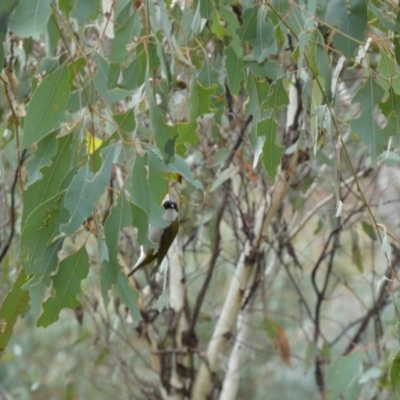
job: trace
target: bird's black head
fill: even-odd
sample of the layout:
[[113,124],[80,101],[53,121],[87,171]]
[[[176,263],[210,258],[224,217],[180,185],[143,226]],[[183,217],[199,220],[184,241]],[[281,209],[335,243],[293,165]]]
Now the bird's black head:
[[169,200],[167,202],[166,200],[163,204],[164,209],[168,210],[169,209],[173,209],[177,211],[178,211],[178,207],[176,202]]

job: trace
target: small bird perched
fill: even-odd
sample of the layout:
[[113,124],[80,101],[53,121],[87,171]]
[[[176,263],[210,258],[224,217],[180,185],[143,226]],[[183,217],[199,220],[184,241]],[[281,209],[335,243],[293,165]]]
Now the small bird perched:
[[160,266],[170,247],[176,236],[179,229],[178,207],[176,202],[170,200],[163,202],[164,212],[163,219],[171,223],[166,227],[157,227],[150,225],[149,228],[149,234],[148,236],[150,241],[158,245],[158,249],[151,248],[145,249],[141,246],[141,255],[131,271],[128,273],[128,277],[141,268],[156,260],[156,266]]

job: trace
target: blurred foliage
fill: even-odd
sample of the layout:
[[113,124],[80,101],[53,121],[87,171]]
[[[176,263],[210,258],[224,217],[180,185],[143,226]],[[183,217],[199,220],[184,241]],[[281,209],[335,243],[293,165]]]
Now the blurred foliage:
[[[226,349],[220,349],[220,365],[214,373],[210,398],[219,398],[241,333],[241,321],[246,320],[246,358],[241,368],[238,398],[264,399],[267,390],[272,398],[388,398],[399,393],[399,349],[397,291],[400,254],[398,246],[398,180],[400,119],[400,9],[395,3],[376,0],[272,1],[268,2],[215,0],[195,1],[5,0],[0,3],[0,65],[4,65],[1,75],[0,118],[0,258],[1,262],[0,355],[0,395],[19,399],[166,398],[168,390],[178,398],[188,398],[211,338],[243,253],[253,276],[241,293],[240,311],[231,318],[238,327],[225,331]],[[168,291],[159,274],[153,280],[145,270],[130,280],[126,275],[139,254],[139,245],[148,245],[148,224],[165,225],[161,203],[167,195],[179,202],[181,227],[177,241],[184,270],[184,309],[167,308]],[[261,240],[252,243],[263,201],[273,204],[263,215]],[[173,388],[174,372],[180,377],[182,386]],[[182,313],[188,320],[180,341]],[[272,209],[275,214],[268,224],[263,225]],[[251,243],[253,252],[246,255],[246,244]],[[276,193],[283,182],[288,190]]]

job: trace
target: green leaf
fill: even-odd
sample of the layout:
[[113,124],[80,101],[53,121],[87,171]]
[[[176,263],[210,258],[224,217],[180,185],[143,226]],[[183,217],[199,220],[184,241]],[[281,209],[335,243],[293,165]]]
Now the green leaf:
[[153,93],[150,87],[149,80],[147,80],[145,85],[150,114],[150,120],[153,131],[156,141],[158,147],[162,153],[166,163],[173,162],[175,151],[175,141],[179,135],[177,127],[169,125],[164,122],[163,117],[158,106],[155,101]]
[[225,66],[228,79],[228,83],[231,93],[234,95],[238,94],[240,88],[240,84],[245,78],[244,67],[244,63],[242,59],[238,57],[236,53],[232,47],[228,47],[224,52],[225,58]]
[[71,18],[77,19],[79,26],[84,26],[86,19],[95,19],[100,8],[99,1],[97,0],[89,0],[81,1],[77,0],[75,3],[75,6],[71,14]]
[[341,357],[334,361],[328,368],[326,378],[329,393],[328,396],[328,400],[337,400],[353,382],[357,381],[362,367],[362,352],[355,352],[357,353],[350,354],[344,357]]
[[123,77],[123,82],[121,86],[126,90],[132,90],[142,85],[144,82],[146,74],[147,57],[146,53],[142,44],[139,44],[136,50],[136,56],[132,62],[124,69],[122,73]]
[[218,85],[218,77],[219,77],[218,73],[212,66],[208,59],[205,59],[202,67],[197,77],[197,81],[204,87],[208,88],[213,86],[214,85]]
[[200,181],[196,179],[197,180],[194,179],[191,171],[188,165],[184,159],[179,156],[176,156],[173,164],[169,164],[168,166],[168,170],[173,173],[178,173],[197,189],[202,190],[204,190],[202,185]]
[[243,22],[241,27],[237,29],[237,33],[239,37],[243,42],[251,40],[257,37],[257,21],[258,7],[255,6],[251,8],[247,8],[244,12],[242,16],[242,20]]
[[99,197],[103,194],[105,189],[109,182],[114,158],[114,151],[118,148],[115,146],[106,147],[102,152],[101,151],[103,163],[100,171],[95,175],[90,171],[88,163],[80,169],[72,181],[65,196],[65,207],[69,212],[71,217],[69,221],[61,225],[60,231],[66,234],[70,234],[74,232],[94,210],[95,204]]
[[400,351],[398,351],[392,361],[392,363],[390,369],[390,374],[391,384],[394,389],[398,388],[400,385]]
[[379,74],[377,77],[377,81],[382,88],[387,92],[392,84],[393,78],[398,76],[395,60],[393,58],[386,50],[380,47],[380,58],[377,70]]
[[121,14],[125,13],[129,16],[126,20],[117,27],[114,32],[114,37],[111,41],[111,51],[108,57],[109,61],[117,63],[124,61],[128,53],[128,51],[126,47],[131,40],[132,36],[136,36],[139,34],[140,30],[139,18],[140,14],[139,13],[135,13],[130,16],[126,9],[131,9],[133,5],[129,4],[119,13]]
[[12,13],[9,22],[9,29],[17,35],[23,38],[31,37],[36,40],[40,39],[40,35],[46,33],[48,20],[50,15],[50,6],[51,0],[19,0],[19,3]]
[[57,151],[57,141],[55,137],[59,131],[54,131],[41,140],[37,145],[37,148],[33,156],[27,162],[25,168],[28,174],[28,178],[27,182],[25,186],[26,189],[31,185],[42,178],[43,176],[40,171],[43,167],[51,165],[51,161],[53,157]]
[[189,111],[189,123],[182,123],[178,125],[179,136],[177,140],[177,144],[182,143],[188,143],[193,147],[198,141],[197,129],[198,125],[197,118],[201,117],[208,113],[216,111],[211,108],[210,99],[216,88],[216,86],[209,88],[205,88],[197,83],[196,79],[193,79],[190,89],[190,92],[188,102],[190,108]]
[[359,272],[363,273],[363,264],[362,253],[359,244],[358,236],[356,231],[352,229],[351,230],[351,239],[352,249],[351,247],[352,261],[354,265],[355,265]]
[[271,111],[265,111],[263,104],[268,98],[270,90],[270,84],[265,80],[259,80],[251,73],[250,73],[247,80],[246,87],[248,93],[249,99],[246,105],[245,110],[246,115],[253,115],[253,121],[256,122],[264,118],[268,118],[271,114]]
[[57,221],[60,214],[61,204],[63,197],[63,193],[59,193],[54,197],[47,199],[31,212],[27,218],[21,234],[19,257],[27,274],[39,272],[42,265],[38,262],[43,258],[43,253],[53,238],[56,234]]
[[117,129],[118,133],[122,136],[123,140],[128,141],[132,140],[133,133],[136,128],[136,121],[134,113],[132,109],[128,109],[125,113],[119,114],[114,114],[113,117],[114,120],[117,125]]
[[31,314],[36,320],[42,312],[41,306],[47,290],[51,283],[50,275],[57,269],[59,259],[58,258],[58,253],[62,248],[64,239],[63,237],[56,240],[47,247],[43,254],[43,256],[32,271],[36,274],[24,285],[23,289],[29,291],[31,302]]
[[386,16],[390,16],[392,14],[390,13],[385,12],[385,16],[382,14],[381,10],[376,7],[375,6],[371,1],[369,4],[369,8],[372,12],[378,19],[382,25],[391,30],[398,33],[400,32],[400,25],[399,23],[395,23],[384,17]]
[[64,64],[45,78],[43,80],[36,89],[28,106],[21,146],[21,148],[26,148],[35,142],[37,142],[48,134],[56,125],[66,108],[70,91],[68,67]]
[[75,298],[81,292],[81,281],[87,277],[89,270],[89,260],[84,246],[82,246],[80,250],[68,256],[61,261],[57,273],[52,277],[53,287],[55,291],[54,295],[47,300],[43,305],[43,312],[37,322],[37,326],[47,327],[58,320],[60,311],[64,308],[74,309],[80,305],[80,302]]
[[118,278],[118,273],[121,267],[118,261],[119,250],[118,252],[119,231],[123,228],[131,225],[132,217],[131,208],[122,191],[116,204],[111,210],[111,212],[104,225],[105,240],[109,255],[107,261],[102,262],[101,277],[101,290],[105,306],[107,306],[109,302],[108,290],[111,289],[112,285],[116,283]]
[[351,121],[351,128],[364,143],[370,148],[371,160],[373,166],[376,166],[377,161],[377,157],[384,149],[387,144],[389,137],[394,134],[391,124],[388,123],[385,128],[380,128],[374,117],[374,112],[375,108],[381,100],[384,94],[384,90],[370,77],[366,82],[364,86],[359,89],[353,98],[353,103],[360,102],[362,109],[360,117]]
[[140,245],[147,247],[151,246],[151,243],[148,237],[149,218],[145,211],[141,208],[130,202],[131,211],[133,216],[132,225],[138,230],[137,236],[137,240]]
[[58,2],[60,10],[64,12],[68,18],[74,7],[75,1],[76,0],[59,0]]
[[263,119],[257,123],[257,137],[265,137],[263,148],[263,152],[262,161],[267,173],[273,183],[276,175],[277,168],[280,163],[284,148],[276,144],[277,122],[272,118],[268,119]]
[[319,75],[323,77],[325,85],[325,94],[329,102],[332,98],[331,84],[332,82],[332,70],[330,65],[330,61],[323,38],[319,30],[315,29],[311,33],[308,41],[309,45],[309,56],[310,66],[313,72],[315,78]]
[[211,32],[219,39],[223,39],[225,35],[225,29],[223,24],[221,21],[220,16],[216,9],[214,9],[211,15]]
[[[26,219],[34,209],[48,199],[53,197],[59,193],[62,181],[69,171],[71,161],[73,158],[71,149],[72,139],[72,135],[67,135],[55,140],[55,132],[42,139],[39,143],[33,158],[27,163],[28,181],[23,203],[23,209],[21,225],[25,226]],[[39,176],[42,176],[38,181]],[[49,163],[49,156],[51,158]]]
[[111,102],[116,102],[124,100],[127,97],[131,95],[131,92],[117,87],[111,90],[108,89],[110,66],[108,62],[102,57],[98,54],[96,54],[95,57],[97,69],[94,79],[94,83],[96,88],[98,92],[106,101]]
[[168,189],[168,183],[164,176],[164,172],[168,172],[162,159],[160,159],[150,151],[142,157],[137,154],[131,177],[130,201],[145,211],[150,218],[152,223],[161,227],[164,221],[162,217],[163,213],[162,208],[160,205]]
[[240,25],[236,15],[232,10],[225,6],[226,5],[221,4],[219,9],[221,18],[225,20],[226,24],[225,31],[226,35],[231,37],[231,42],[230,46],[234,49],[238,57],[242,57],[242,43],[236,31],[240,28]]
[[27,282],[27,276],[23,270],[21,270],[18,275],[16,280],[11,290],[9,291],[1,305],[0,312],[0,360],[3,355],[6,347],[12,334],[18,316],[22,316],[29,310],[29,293],[21,288]]
[[365,0],[333,0],[329,2],[326,18],[326,23],[336,26],[338,30],[333,37],[333,45],[348,58],[352,58],[355,51],[360,44],[359,42],[363,42],[367,25],[367,4]]
[[253,49],[253,53],[254,57],[258,63],[262,63],[269,55],[276,54],[278,50],[275,39],[274,28],[273,24],[269,20],[267,24],[265,21],[266,13],[266,8],[260,7],[258,11],[257,18],[257,35],[250,42]]
[[212,1],[213,0],[201,0],[199,3],[199,9],[201,17],[205,19],[209,19],[215,7]]
[[395,125],[396,125],[392,132],[396,134],[393,137],[392,145],[397,149],[400,145],[400,95],[395,93],[392,86],[389,89],[389,95],[387,99],[384,103],[380,103],[379,106],[382,112],[386,117],[389,120],[394,117]]
[[283,82],[284,78],[280,78],[271,85],[267,98],[262,104],[263,109],[269,111],[277,112],[280,108],[289,104],[289,99]]
[[377,238],[376,233],[374,229],[371,224],[365,221],[362,221],[362,228],[363,230],[371,239],[376,240]]
[[125,274],[119,272],[117,281],[115,285],[115,288],[119,295],[123,303],[127,305],[131,313],[133,319],[137,321],[143,320],[142,319],[139,308],[136,303],[139,297],[138,292],[133,289],[129,284],[128,279]]
[[148,159],[147,155],[141,156],[137,154],[133,168],[131,178],[131,187],[132,185],[130,201],[146,211],[148,216],[151,212],[151,192],[149,188],[149,178],[148,163]]

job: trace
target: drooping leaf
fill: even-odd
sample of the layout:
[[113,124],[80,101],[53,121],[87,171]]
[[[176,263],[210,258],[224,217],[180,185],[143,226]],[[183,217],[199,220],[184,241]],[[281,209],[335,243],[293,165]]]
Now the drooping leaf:
[[329,400],[335,400],[339,398],[341,394],[355,382],[357,384],[358,379],[362,364],[362,352],[357,352],[337,359],[329,366],[327,371],[326,380],[329,392],[328,397]]
[[371,160],[373,166],[376,166],[377,157],[384,149],[390,136],[394,134],[392,124],[388,122],[385,128],[381,128],[376,121],[374,117],[374,112],[375,108],[382,99],[384,92],[382,88],[370,77],[366,82],[364,86],[359,89],[353,98],[353,103],[359,102],[361,104],[362,110],[359,117],[351,121],[351,128],[364,143],[370,148]]
[[157,105],[152,91],[148,79],[146,82],[146,88],[147,100],[149,105],[151,128],[152,126],[153,131],[156,141],[158,147],[162,153],[166,163],[173,162],[175,151],[175,143],[179,135],[177,126],[168,125],[165,121],[164,123],[163,117]]
[[174,163],[169,165],[168,167],[168,171],[178,173],[197,189],[202,190],[203,190],[203,187],[200,181],[194,178],[190,169],[187,163],[180,156],[176,156],[175,159]]
[[57,151],[57,141],[55,137],[58,131],[56,131],[51,133],[44,138],[38,143],[37,148],[33,156],[27,162],[25,167],[28,174],[28,180],[25,186],[26,189],[35,182],[43,177],[42,173],[40,171],[43,167],[51,165],[51,161],[53,157]]
[[[391,53],[382,48],[380,50],[380,58],[377,70],[379,74],[377,77],[377,83],[386,91],[393,91],[397,94],[400,94],[400,75],[397,70],[396,61]],[[386,114],[389,115],[390,113]]]
[[94,79],[94,83],[96,88],[99,93],[106,101],[111,102],[116,102],[124,100],[127,97],[131,95],[130,91],[122,89],[118,87],[114,87],[113,89],[109,90],[108,85],[109,80],[110,64],[103,57],[98,54],[97,53],[95,57],[97,68],[96,73]]
[[400,95],[394,92],[393,87],[389,87],[388,97],[386,101],[379,104],[380,109],[387,119],[394,118],[395,126],[392,133],[396,135],[392,137],[392,145],[396,148],[400,146]]
[[117,63],[124,61],[128,53],[126,46],[131,41],[132,36],[138,36],[140,29],[139,19],[140,15],[139,13],[135,13],[131,15],[127,11],[133,7],[129,4],[121,10],[120,14],[125,14],[127,18],[123,21],[121,21],[114,31],[114,37],[111,41],[111,51],[108,57],[109,61]]
[[205,19],[209,19],[215,6],[214,5],[212,1],[213,0],[202,0],[204,1],[200,1],[199,4],[200,16]]
[[257,18],[257,35],[250,42],[253,49],[253,53],[254,57],[258,63],[264,62],[267,57],[272,54],[276,54],[278,49],[276,44],[274,31],[274,27],[271,21],[265,22],[266,14],[266,8],[260,7],[258,11]]
[[234,95],[238,94],[240,87],[241,82],[245,79],[244,67],[244,63],[242,59],[238,57],[235,51],[230,46],[225,51],[225,64],[228,80],[228,84],[231,92]]
[[241,27],[237,29],[237,33],[242,42],[248,41],[256,38],[257,34],[257,21],[258,7],[254,6],[255,7],[250,7],[245,10],[242,16],[242,20],[243,22]]
[[105,223],[104,227],[105,241],[108,251],[108,260],[103,260],[101,272],[101,288],[104,304],[107,306],[109,302],[108,290],[111,289],[112,285],[116,283],[118,278],[118,272],[120,271],[121,267],[118,261],[118,249],[119,233],[121,229],[127,226],[130,226],[132,222],[132,217],[131,208],[122,191],[116,204],[112,209],[110,214]]
[[283,152],[283,147],[276,145],[277,123],[272,117],[268,119],[263,119],[257,123],[257,137],[266,137],[263,146],[263,150],[262,161],[267,173],[273,183],[276,175],[277,168],[280,163]]
[[76,1],[75,6],[71,14],[71,17],[77,20],[79,25],[82,26],[84,25],[86,20],[95,18],[99,9],[98,0],[86,0],[84,1]]
[[35,273],[39,271],[41,266],[39,263],[43,256],[43,253],[57,233],[57,225],[64,193],[61,192],[51,198],[47,198],[29,214],[23,227],[21,235],[19,258],[27,274]]
[[130,201],[145,211],[152,223],[158,226],[162,226],[165,221],[163,223],[161,203],[168,189],[168,182],[165,178],[164,174],[168,171],[162,159],[150,152],[142,157],[137,154],[132,172],[130,186]]
[[132,90],[142,85],[145,79],[146,73],[147,55],[144,49],[143,45],[139,44],[136,50],[136,56],[132,62],[122,71],[123,79],[121,86],[127,91]]
[[254,123],[264,118],[268,118],[271,114],[271,110],[266,111],[263,106],[263,104],[268,98],[270,90],[270,86],[267,80],[260,80],[256,78],[253,74],[249,74],[246,85],[247,93],[248,91],[249,100],[247,104],[245,110],[246,115],[252,115]]
[[43,80],[36,89],[28,106],[23,135],[21,144],[21,148],[26,148],[35,142],[37,142],[47,135],[50,131],[56,127],[56,123],[59,121],[65,110],[67,105],[70,92],[68,67],[64,64],[55,71],[43,79]]
[[334,46],[348,58],[352,58],[355,49],[364,41],[365,31],[367,24],[367,3],[363,0],[333,0],[329,2],[326,18],[326,22],[337,27],[338,31],[334,34],[333,41]]
[[31,314],[36,319],[38,318],[42,311],[41,305],[47,290],[51,283],[50,276],[57,268],[58,264],[58,253],[62,248],[64,237],[57,239],[47,247],[43,253],[43,256],[31,271],[36,274],[24,285],[23,290],[29,290],[31,305]]
[[179,137],[177,139],[177,144],[182,143],[188,143],[193,147],[198,141],[197,129],[198,125],[197,118],[214,111],[211,107],[210,100],[211,95],[215,92],[216,86],[209,88],[205,88],[198,84],[196,80],[194,79],[191,84],[188,102],[190,108],[189,115],[189,122],[178,124]]
[[29,293],[21,288],[26,282],[28,278],[24,271],[22,269],[18,275],[16,280],[13,286],[6,296],[1,305],[0,312],[0,360],[3,355],[6,347],[11,336],[18,317],[23,315],[29,310]]
[[[39,142],[38,147],[32,159],[28,162],[26,167],[28,172],[28,183],[24,198],[22,220],[22,227],[24,227],[27,218],[33,210],[45,201],[59,193],[62,180],[67,174],[70,168],[70,164],[72,157],[71,147],[72,139],[72,135],[66,135],[56,140],[55,132]],[[37,179],[39,175],[42,175],[41,179],[32,182],[31,179]],[[51,156],[50,166],[48,160]],[[56,151],[54,155],[50,154]]]
[[31,37],[36,40],[40,39],[40,35],[46,33],[48,20],[50,15],[50,6],[51,0],[19,0],[18,4],[12,13],[9,22],[9,29],[22,38]]
[[147,247],[151,246],[151,242],[149,241],[148,237],[149,217],[143,209],[132,203],[130,203],[131,210],[133,219],[132,220],[132,226],[137,229],[137,240],[139,245]]
[[105,148],[102,152],[102,157],[103,163],[99,172],[95,175],[90,171],[88,163],[80,169],[72,181],[65,195],[65,208],[70,212],[70,218],[68,222],[61,225],[60,230],[66,234],[70,234],[74,232],[94,210],[95,203],[102,194],[109,182],[110,176],[115,154],[116,146],[111,146]]
[[277,112],[280,108],[289,104],[289,99],[286,90],[284,86],[283,79],[281,78],[274,82],[270,87],[267,99],[262,103],[262,108],[268,112],[272,111]]
[[60,311],[64,308],[74,309],[81,304],[76,297],[81,292],[81,281],[87,277],[89,270],[89,261],[85,246],[82,246],[78,251],[68,256],[61,261],[57,272],[52,278],[54,293],[43,305],[43,312],[37,322],[37,326],[47,327],[58,320]]
[[130,200],[135,204],[145,210],[148,215],[151,213],[151,194],[149,188],[149,178],[148,174],[149,172],[147,168],[148,162],[147,156],[143,156],[137,155],[135,161],[132,172],[131,179],[131,196]]
[[332,70],[330,64],[330,60],[326,50],[324,40],[319,30],[315,29],[311,32],[308,43],[309,43],[309,61],[315,78],[319,75],[323,77],[324,81],[325,94],[328,101],[332,100],[332,89],[331,91],[332,83]]
[[125,113],[119,114],[114,114],[113,117],[114,120],[117,125],[117,130],[118,132],[126,142],[132,139],[132,134],[135,130],[136,126],[136,122],[135,115],[132,109],[128,109]]
[[218,72],[214,69],[209,61],[206,58],[201,69],[197,77],[197,81],[204,87],[208,88],[213,86],[214,85],[218,85]]
[[398,389],[400,386],[400,351],[398,351],[395,356],[392,360],[392,363],[390,369],[390,374],[391,384],[393,389]]
[[139,297],[138,292],[133,289],[129,284],[128,279],[125,274],[119,272],[116,284],[115,283],[115,288],[119,295],[123,303],[127,305],[131,313],[132,317],[136,322],[142,320],[141,314],[136,302]]
[[226,6],[221,3],[219,9],[221,17],[225,21],[227,25],[225,28],[225,32],[228,37],[229,35],[231,39],[231,43],[230,45],[232,49],[234,49],[238,57],[242,57],[242,43],[238,35],[237,31],[240,27],[240,25],[236,15],[233,11]]

